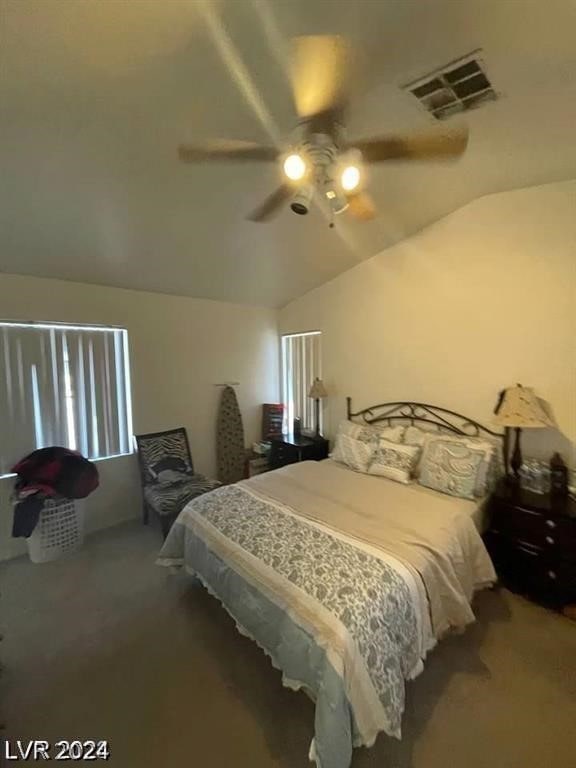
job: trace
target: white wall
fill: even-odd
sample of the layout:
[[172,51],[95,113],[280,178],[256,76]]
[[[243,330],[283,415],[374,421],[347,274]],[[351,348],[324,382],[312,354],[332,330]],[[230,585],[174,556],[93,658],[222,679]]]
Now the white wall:
[[[134,428],[136,434],[183,426],[187,428],[196,470],[209,475],[215,474],[215,421],[220,390],[213,383],[228,381],[240,381],[237,393],[243,417],[247,445],[259,437],[261,421],[261,403],[278,401],[278,361],[276,311],[264,308],[109,288],[69,282],[0,274],[0,319],[25,319],[118,325],[128,328],[132,379]],[[101,487],[86,500],[87,519],[90,529],[104,527],[141,514],[140,495],[136,457],[128,456],[98,462],[101,478]],[[12,480],[0,480],[0,560],[25,551],[24,541],[9,538],[12,513],[8,500]]]
[[331,395],[326,407],[331,432],[345,413],[345,396],[350,395],[358,409],[379,402],[406,399],[439,404],[489,424],[498,390],[518,382],[531,387],[550,404],[560,429],[524,432],[525,454],[548,456],[552,448],[560,450],[571,464],[575,465],[576,415],[576,181],[549,185],[481,198],[411,238],[383,252],[281,309],[280,330],[285,333],[314,329],[323,330],[323,374]]

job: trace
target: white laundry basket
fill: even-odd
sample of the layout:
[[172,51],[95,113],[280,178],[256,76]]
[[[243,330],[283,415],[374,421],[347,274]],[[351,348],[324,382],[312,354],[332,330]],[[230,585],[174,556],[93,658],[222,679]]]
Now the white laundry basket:
[[77,549],[82,545],[84,537],[83,509],[72,500],[62,497],[57,497],[45,501],[38,523],[27,541],[30,560],[35,563],[42,563],[57,559],[62,555]]

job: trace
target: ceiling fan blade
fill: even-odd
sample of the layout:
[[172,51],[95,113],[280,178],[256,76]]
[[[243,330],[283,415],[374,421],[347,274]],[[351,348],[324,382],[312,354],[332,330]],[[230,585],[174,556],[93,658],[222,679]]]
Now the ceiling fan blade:
[[279,213],[284,203],[293,195],[294,191],[289,185],[282,185],[266,198],[264,202],[248,215],[247,219],[254,222],[264,222],[270,219],[275,215]]
[[279,152],[275,147],[265,146],[252,142],[236,140],[225,140],[215,139],[193,144],[181,145],[178,150],[180,161],[190,163],[201,161],[274,161],[278,158]]
[[365,161],[371,163],[399,160],[432,160],[453,159],[462,155],[466,149],[468,142],[468,133],[467,128],[456,132],[437,131],[406,136],[392,136],[363,140],[351,143],[351,146],[360,150]]
[[362,221],[369,221],[376,217],[376,208],[372,198],[365,190],[357,193],[349,195],[347,198],[348,202],[348,211],[355,219]]
[[296,110],[300,118],[308,119],[320,114],[340,110],[346,101],[350,61],[350,47],[342,37],[317,35],[296,37],[292,42],[291,80]]

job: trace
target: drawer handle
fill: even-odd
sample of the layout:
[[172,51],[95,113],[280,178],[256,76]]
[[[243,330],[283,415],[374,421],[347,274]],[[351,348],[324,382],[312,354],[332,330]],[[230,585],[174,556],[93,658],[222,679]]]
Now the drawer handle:
[[546,521],[546,525],[550,528],[552,529],[556,528],[556,524],[553,520],[547,519]]
[[539,557],[539,552],[527,548],[520,543],[518,547],[519,551],[526,555],[528,555],[532,557]]
[[555,542],[554,538],[550,536],[546,536],[545,539],[546,542],[551,545],[555,543]]
[[557,575],[554,571],[550,570],[547,575],[552,580],[556,580],[557,576]]

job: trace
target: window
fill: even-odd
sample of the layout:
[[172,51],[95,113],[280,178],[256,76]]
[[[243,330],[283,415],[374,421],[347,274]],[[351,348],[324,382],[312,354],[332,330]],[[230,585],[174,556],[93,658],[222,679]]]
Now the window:
[[6,474],[19,459],[37,448],[58,445],[77,450],[90,459],[102,458],[131,452],[132,424],[127,331],[123,329],[39,323],[0,322],[0,364],[3,370],[0,377],[0,475]]
[[316,377],[321,378],[321,331],[315,331],[306,333],[292,334],[282,336],[281,352],[282,356],[282,397],[285,408],[285,431],[291,432],[294,417],[300,417],[302,429],[311,430],[315,428],[314,413],[314,403],[308,396],[310,387]]

